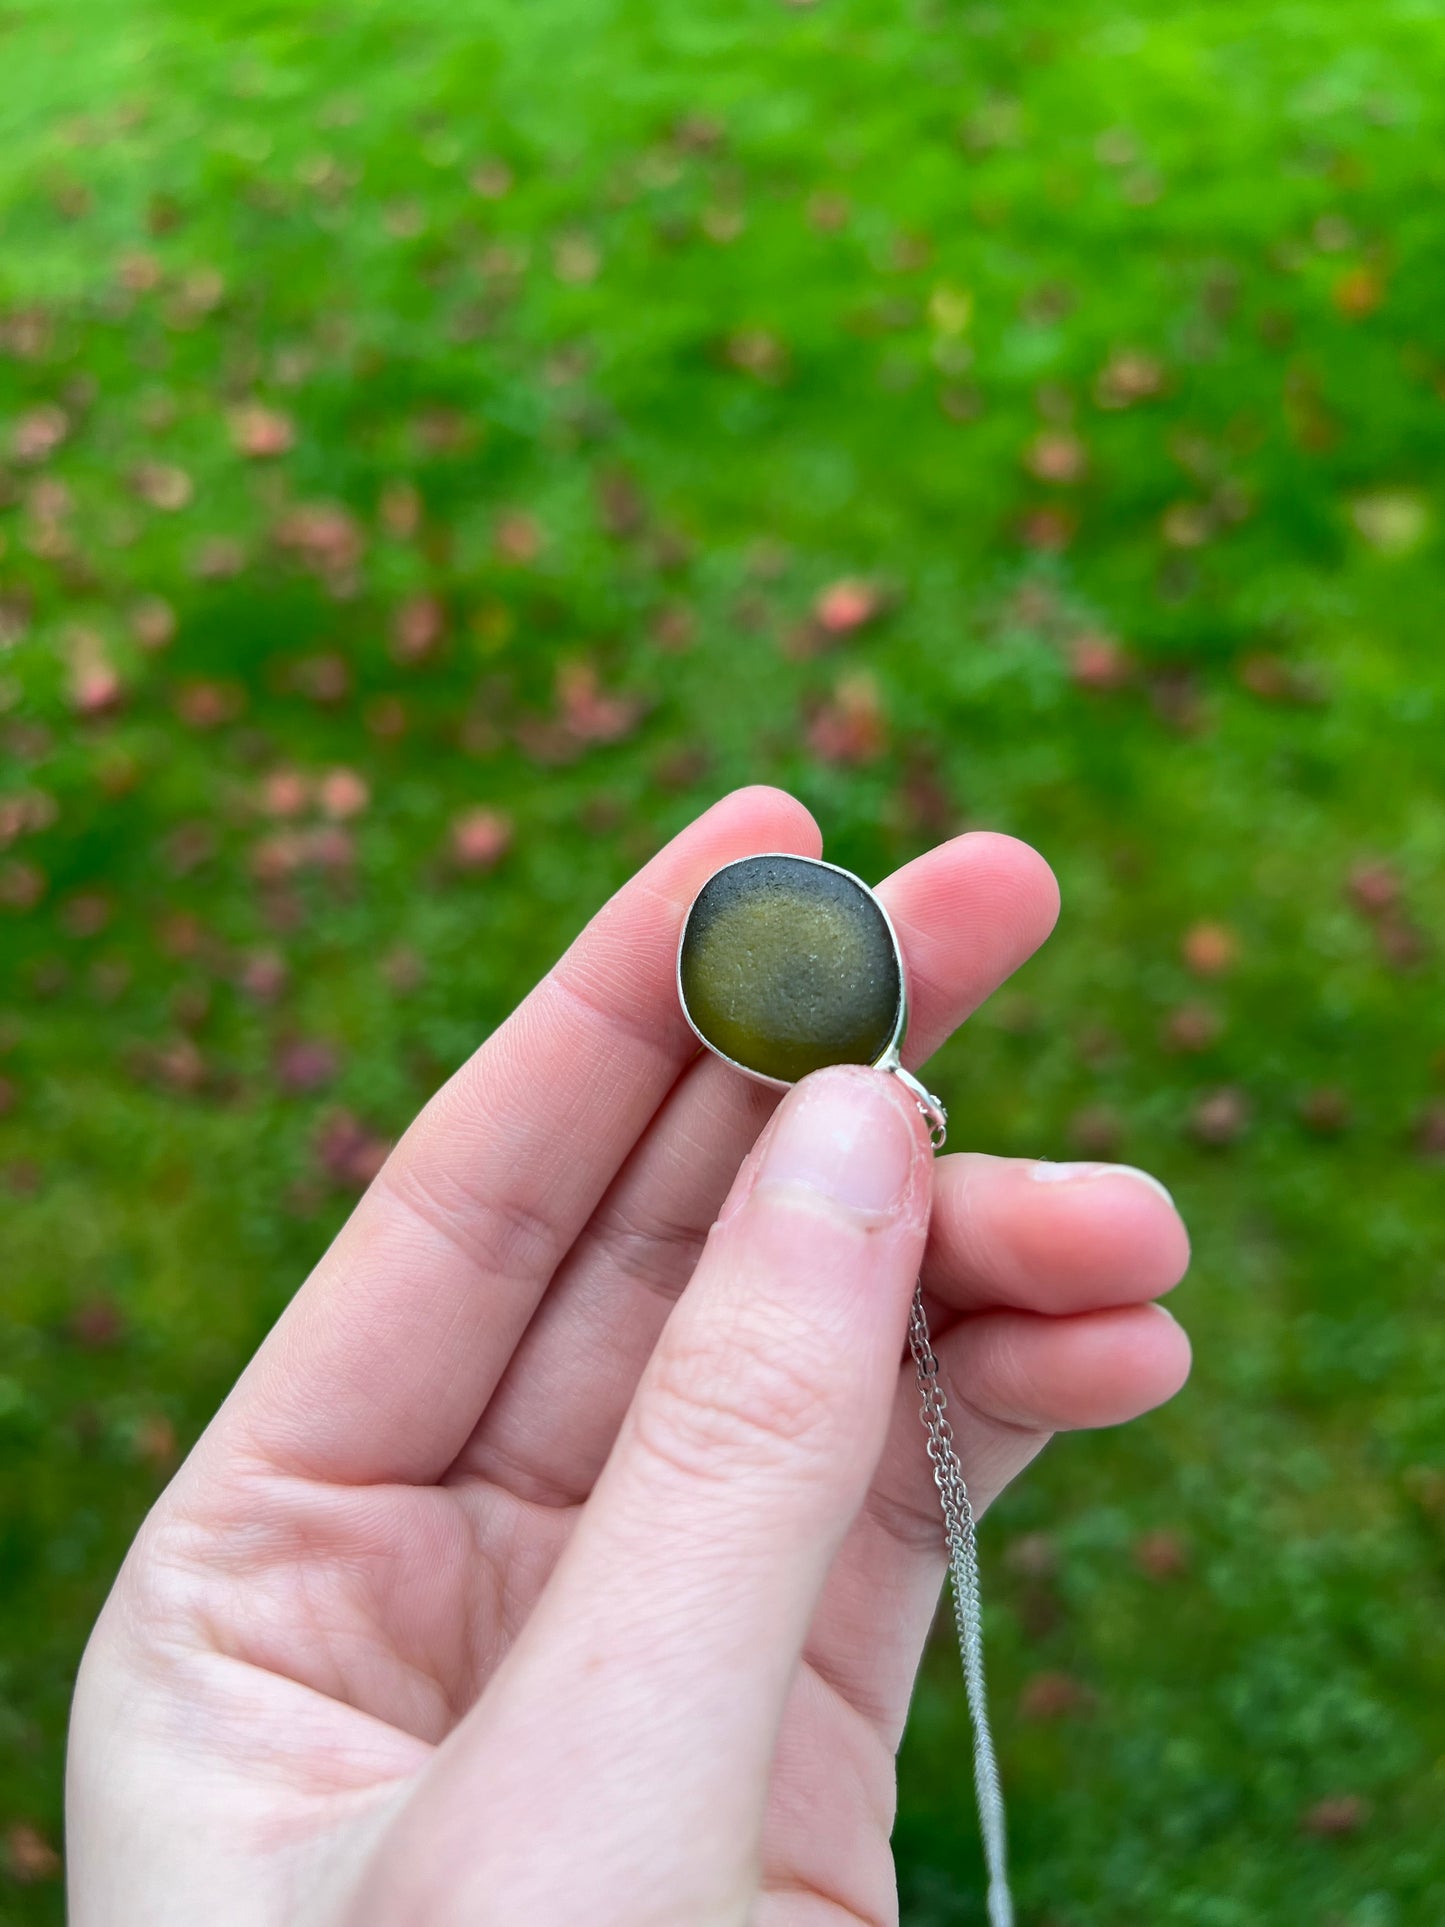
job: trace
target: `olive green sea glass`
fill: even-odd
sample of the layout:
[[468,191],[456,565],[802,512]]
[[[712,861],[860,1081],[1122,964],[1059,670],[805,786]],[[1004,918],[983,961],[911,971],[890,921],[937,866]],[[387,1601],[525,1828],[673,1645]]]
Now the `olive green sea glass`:
[[747,858],[720,869],[704,886],[686,918],[679,956],[679,979],[685,1011],[704,1042],[744,1069],[788,1084],[825,1065],[878,1063],[897,1040],[903,1013],[903,976],[894,936],[878,901],[858,879],[829,865],[786,854]]

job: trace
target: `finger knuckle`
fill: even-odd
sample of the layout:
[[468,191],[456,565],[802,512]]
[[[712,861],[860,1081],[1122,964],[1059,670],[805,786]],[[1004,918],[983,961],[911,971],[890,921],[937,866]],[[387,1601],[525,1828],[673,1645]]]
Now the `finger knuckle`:
[[651,1382],[636,1412],[637,1429],[645,1453],[671,1470],[690,1478],[725,1479],[750,1468],[783,1465],[801,1469],[828,1461],[847,1421],[840,1412],[832,1374],[821,1368],[797,1336],[752,1322],[703,1342],[666,1342],[655,1358]]

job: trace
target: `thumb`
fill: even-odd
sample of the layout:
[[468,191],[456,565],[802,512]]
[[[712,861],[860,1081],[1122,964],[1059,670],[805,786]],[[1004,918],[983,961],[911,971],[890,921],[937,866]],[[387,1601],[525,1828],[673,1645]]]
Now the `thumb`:
[[627,1874],[650,1889],[674,1855],[699,1920],[754,1877],[771,1762],[783,1709],[832,1558],[864,1498],[885,1438],[927,1225],[932,1165],[917,1107],[896,1078],[871,1070],[838,1067],[813,1075],[788,1095],[741,1172],[693,1277],[664,1330],[610,1459],[536,1611],[477,1710],[491,1748],[512,1725],[536,1747],[539,1720],[557,1719],[568,1773],[549,1777],[548,1803],[556,1819],[560,1778],[579,1792],[565,1831],[571,1857],[595,1847],[608,1864],[632,1841],[639,1857]]

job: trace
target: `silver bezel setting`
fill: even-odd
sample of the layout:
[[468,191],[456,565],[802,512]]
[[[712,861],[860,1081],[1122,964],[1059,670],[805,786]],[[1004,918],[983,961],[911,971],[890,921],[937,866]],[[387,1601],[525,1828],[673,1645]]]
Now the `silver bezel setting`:
[[786,851],[761,851],[733,859],[713,870],[695,894],[683,922],[677,948],[676,979],[679,1004],[689,1028],[709,1052],[743,1074],[776,1090],[791,1089],[791,1082],[761,1073],[733,1058],[713,1044],[695,1022],[687,1004],[681,976],[682,957],[688,926],[698,899],[715,878],[735,866],[768,858],[777,858],[831,871],[853,883],[871,900],[881,916],[891,943],[898,971],[899,1001],[893,1032],[887,1047],[868,1067],[902,1073],[900,1055],[907,1029],[909,1009],[906,964],[898,934],[879,895],[862,879],[844,867],[825,860]]

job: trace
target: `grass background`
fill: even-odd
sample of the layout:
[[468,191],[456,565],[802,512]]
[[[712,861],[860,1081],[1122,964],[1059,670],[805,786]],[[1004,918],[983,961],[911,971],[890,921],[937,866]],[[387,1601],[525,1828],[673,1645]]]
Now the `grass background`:
[[[1021,0],[583,1],[462,9],[432,0],[49,0],[0,9],[0,806],[0,1920],[58,1922],[59,1780],[68,1689],[84,1635],[136,1523],[404,1120],[644,855],[722,788],[759,777],[792,786],[821,817],[832,856],[874,876],[962,825],[1000,827],[1037,841],[1064,886],[1059,934],[936,1066],[960,1140],[1001,1152],[1118,1155],[1161,1171],[1193,1225],[1197,1265],[1176,1299],[1199,1361],[1185,1396],[1127,1434],[1061,1440],[984,1531],[992,1658],[1023,1912],[1029,1927],[1433,1927],[1445,1913],[1445,1268],[1442,1264],[1445,615],[1445,8],[1436,0]],[[982,1920],[962,1692],[940,1639],[904,1746],[898,1843],[905,1918],[929,1927]]]

